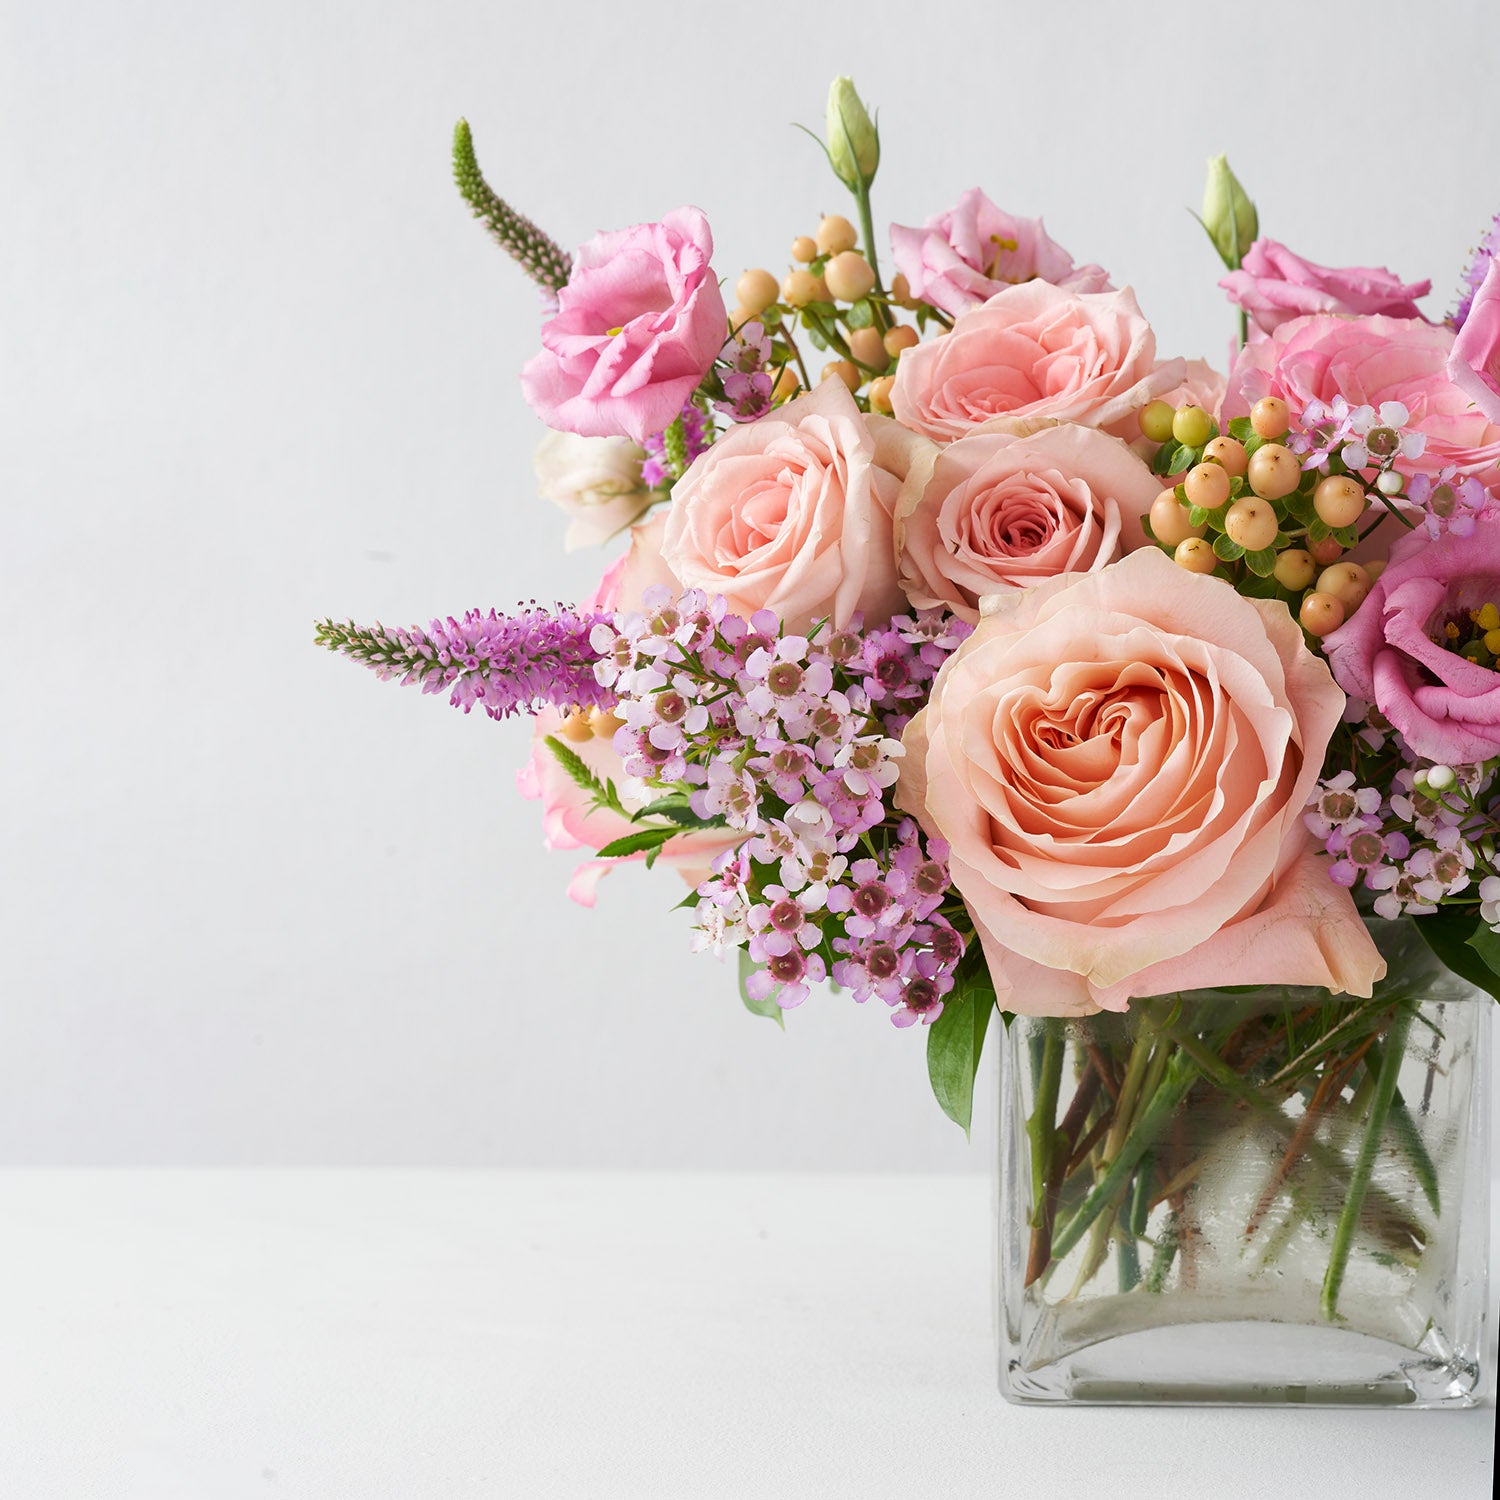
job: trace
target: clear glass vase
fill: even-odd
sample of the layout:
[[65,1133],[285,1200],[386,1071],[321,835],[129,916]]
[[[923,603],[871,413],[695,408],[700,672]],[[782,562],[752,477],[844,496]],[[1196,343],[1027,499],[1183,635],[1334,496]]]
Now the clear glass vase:
[[1468,1406],[1481,1399],[1488,1233],[1490,999],[1439,965],[1409,921],[1371,924],[1391,972],[1368,1002],[1302,988],[1214,989],[1133,1002],[1129,1012],[1069,1020],[1016,1017],[1002,1047],[998,1268],[1000,1377],[1003,1394],[1017,1402]]

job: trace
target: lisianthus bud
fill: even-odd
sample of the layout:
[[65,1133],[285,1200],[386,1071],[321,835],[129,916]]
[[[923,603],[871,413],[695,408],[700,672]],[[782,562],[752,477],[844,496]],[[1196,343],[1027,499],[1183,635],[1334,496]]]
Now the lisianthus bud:
[[1226,156],[1220,155],[1209,162],[1203,202],[1202,223],[1226,267],[1234,271],[1240,267],[1243,255],[1258,236],[1258,215],[1255,207],[1229,166]]
[[852,190],[858,192],[862,185],[867,188],[875,177],[879,162],[879,133],[848,76],[839,76],[830,87],[827,106],[827,151],[835,173]]

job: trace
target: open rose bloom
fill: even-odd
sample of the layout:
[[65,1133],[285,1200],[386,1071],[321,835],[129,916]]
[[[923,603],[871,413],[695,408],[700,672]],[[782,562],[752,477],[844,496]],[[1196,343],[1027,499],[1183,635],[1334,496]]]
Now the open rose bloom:
[[[485,187],[462,126],[456,176],[476,213],[544,293],[545,309],[521,385],[547,430],[535,454],[536,489],[567,516],[566,545],[617,549],[582,606],[452,615],[400,630],[323,622],[322,643],[480,717],[533,716],[520,789],[541,805],[541,842],[587,856],[566,889],[590,906],[606,870],[663,866],[691,946],[732,960],[745,1008],[771,1018],[832,1004],[925,1039],[920,1058],[942,1110],[967,1130],[985,1041],[1002,1052],[1001,1381],[1017,1400],[1383,1400],[1465,1405],[1478,1387],[1472,1244],[1469,1087],[1484,1071],[1480,994],[1500,991],[1500,219],[1463,277],[1464,301],[1440,322],[1417,307],[1431,286],[1378,268],[1324,266],[1259,233],[1258,213],[1222,157],[1211,163],[1202,222],[1227,269],[1228,321],[1244,331],[1227,371],[1162,347],[1133,290],[976,188],[919,225],[889,225],[890,264],[871,207],[880,133],[847,78],[830,92],[828,160],[856,206],[791,239],[791,261],[745,269],[692,207],[591,238],[572,256]],[[1241,1333],[1286,1325],[1365,1338],[1376,1356],[1251,1350]]]

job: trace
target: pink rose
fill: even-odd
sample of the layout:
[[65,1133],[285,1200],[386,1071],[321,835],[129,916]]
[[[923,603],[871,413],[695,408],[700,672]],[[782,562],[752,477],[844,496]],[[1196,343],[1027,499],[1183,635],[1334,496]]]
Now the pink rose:
[[971,622],[979,620],[979,601],[988,594],[1031,585],[1066,572],[1096,572],[1145,540],[1139,519],[1160,492],[1163,482],[1121,441],[1089,428],[1062,424],[1022,437],[996,430],[973,433],[914,462],[896,509],[896,537],[901,585],[916,608],[943,606]]
[[1451,348],[1447,368],[1450,378],[1487,421],[1500,424],[1500,263],[1492,258]]
[[1347,892],[1330,880],[1301,817],[1345,699],[1283,604],[1246,599],[1220,580],[1187,573],[1157,549],[1144,549],[1095,574],[1057,579],[992,597],[975,632],[941,668],[928,705],[909,725],[897,802],[951,848],[950,873],[976,924],[1003,1009],[1044,1015],[1126,1008],[1129,998],[1224,984],[1299,984],[1366,995],[1385,968]]
[[1076,293],[1036,281],[1005,289],[958,318],[949,333],[905,350],[900,359],[891,396],[896,419],[912,430],[941,441],[951,440],[996,417],[1030,423],[1071,422],[1100,427],[1118,421],[1182,379],[1183,361],[1156,364],[1154,336],[1129,289],[1106,293]]
[[[530,759],[516,777],[522,795],[543,804],[544,843],[548,849],[598,849],[629,833],[640,828],[612,811],[590,807],[590,798],[565,771],[544,740],[560,733],[564,715],[549,708],[535,717]],[[675,870],[692,887],[707,879],[715,856],[743,841],[744,832],[720,828],[685,832],[663,844],[657,862]],[[635,560],[643,572],[632,579],[630,558],[619,558],[606,572],[598,590],[585,603],[584,608],[634,608],[641,601],[632,584],[651,581],[648,544],[643,548],[647,561]],[[601,780],[612,780],[623,791],[622,802],[632,812],[650,798],[631,794],[623,763],[609,736],[596,736],[580,743],[566,742]],[[599,880],[622,860],[589,860],[578,866],[566,893],[579,904],[593,907]],[[644,861],[644,854],[628,856],[624,862]]]
[[1080,291],[1099,292],[1111,290],[1106,272],[1096,265],[1076,268],[1069,253],[1047,235],[1040,219],[1017,218],[1002,211],[977,188],[963,193],[954,209],[929,220],[923,229],[892,224],[890,236],[896,268],[906,276],[913,297],[957,316],[1008,286],[1036,279]]
[[1339,684],[1353,696],[1374,704],[1402,735],[1416,755],[1447,764],[1472,764],[1500,755],[1500,673],[1470,661],[1432,640],[1451,613],[1465,618],[1468,611],[1494,601],[1500,576],[1500,520],[1481,520],[1467,537],[1447,533],[1434,541],[1420,530],[1401,537],[1363,604],[1342,627],[1325,638],[1324,645]]
[[1262,238],[1255,241],[1245,253],[1241,267],[1218,282],[1233,302],[1249,314],[1256,328],[1268,334],[1290,319],[1311,314],[1387,315],[1408,320],[1422,317],[1413,299],[1427,295],[1431,288],[1430,280],[1405,285],[1386,268],[1329,268],[1304,259],[1276,241]]
[[832,378],[760,420],[732,428],[695,461],[674,487],[661,544],[661,557],[681,587],[725,595],[732,611],[746,617],[761,609],[771,610],[795,631],[829,615],[840,626],[859,610],[870,624],[883,622],[903,604],[895,573],[892,513],[914,439],[892,421],[865,417],[842,382]]
[[1427,435],[1425,450],[1419,458],[1403,461],[1403,469],[1434,474],[1451,463],[1466,475],[1492,469],[1500,457],[1500,426],[1472,406],[1470,397],[1451,380],[1447,366],[1455,344],[1452,330],[1412,318],[1313,316],[1282,324],[1274,333],[1245,345],[1233,368],[1221,414],[1226,419],[1246,415],[1254,401],[1271,394],[1283,398],[1290,407],[1294,422],[1311,399],[1327,403],[1341,395],[1353,406],[1400,402],[1409,410],[1412,427]]
[[713,237],[701,211],[688,207],[671,212],[661,221],[597,235],[578,250],[568,284],[558,294],[559,311],[542,328],[542,351],[523,368],[522,383],[527,401],[549,427],[586,436],[628,435],[640,444],[672,423],[712,364],[728,335],[726,309],[710,264]]

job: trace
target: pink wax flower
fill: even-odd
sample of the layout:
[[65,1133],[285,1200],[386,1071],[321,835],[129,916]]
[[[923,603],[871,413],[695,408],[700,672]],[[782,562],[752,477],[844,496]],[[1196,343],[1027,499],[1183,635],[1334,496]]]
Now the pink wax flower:
[[949,875],[974,919],[1003,1010],[1056,1015],[1125,1008],[1129,999],[1224,983],[1313,985],[1366,996],[1385,969],[1348,892],[1331,881],[1302,817],[1345,703],[1325,664],[1305,647],[1298,624],[1280,602],[1247,599],[1220,580],[1188,573],[1155,548],[1135,552],[1101,572],[1063,577],[989,597],[979,626],[939,670],[928,705],[908,724],[896,803],[950,847]]
[[951,332],[906,350],[901,356],[891,394],[895,419],[911,430],[938,441],[952,440],[995,418],[1037,427],[1060,421],[1108,428],[1183,380],[1184,361],[1157,362],[1155,338],[1130,289],[1105,293],[1080,293],[1035,281],[1006,288],[957,318]]
[[1231,372],[1221,415],[1225,420],[1247,415],[1253,402],[1268,395],[1287,401],[1295,427],[1312,401],[1329,408],[1341,396],[1350,408],[1398,403],[1408,411],[1408,427],[1426,437],[1423,452],[1403,459],[1405,472],[1434,474],[1449,465],[1492,482],[1500,455],[1500,423],[1474,407],[1472,397],[1456,384],[1448,371],[1456,337],[1450,329],[1418,319],[1321,315],[1295,319],[1244,346]]
[[627,435],[639,443],[665,428],[678,415],[723,346],[728,334],[726,309],[710,265],[713,243],[707,220],[698,209],[684,206],[659,221],[597,235],[578,250],[568,283],[558,293],[558,312],[542,326],[542,351],[524,366],[522,384],[527,401],[549,427],[586,436]]
[[[589,793],[577,785],[544,741],[560,734],[565,716],[551,707],[536,715],[530,754],[526,765],[517,773],[517,786],[524,797],[542,802],[544,842],[548,849],[597,849],[640,828],[614,811],[592,807]],[[688,885],[695,887],[709,877],[714,859],[743,840],[744,833],[720,828],[685,831],[663,844],[657,862],[675,870]],[[631,811],[653,799],[655,792],[630,790],[623,761],[608,733],[568,745],[600,780],[611,780],[623,789],[622,802]],[[599,586],[583,607],[590,613],[639,606],[640,596],[634,592],[627,558],[619,558],[608,568]],[[578,866],[566,892],[571,899],[589,908],[595,904],[598,882],[622,860],[588,860]],[[624,862],[644,862],[644,853],[626,857]]]
[[1400,733],[1414,754],[1447,765],[1475,764],[1500,754],[1500,673],[1471,661],[1433,640],[1451,616],[1467,623],[1467,612],[1494,601],[1500,581],[1500,520],[1481,519],[1467,536],[1446,533],[1434,541],[1422,530],[1402,537],[1363,604],[1344,625],[1323,640],[1336,680],[1352,696],[1374,704]]
[[1106,272],[1096,265],[1076,267],[1070,254],[1048,236],[1040,219],[1019,218],[1002,211],[977,188],[964,192],[953,209],[928,220],[923,229],[892,224],[890,236],[896,266],[907,278],[912,295],[955,316],[982,302],[1006,286],[1036,279],[1081,291],[1097,292],[1111,290]]
[[1482,281],[1467,310],[1463,324],[1455,336],[1447,367],[1452,382],[1473,402],[1477,411],[1490,422],[1500,424],[1500,263],[1491,258]]
[[1269,334],[1290,319],[1313,314],[1383,315],[1416,319],[1422,316],[1414,301],[1431,290],[1430,280],[1405,285],[1386,268],[1326,267],[1300,257],[1279,242],[1264,238],[1256,240],[1244,254],[1242,266],[1218,282],[1233,302],[1247,312],[1257,330]]

